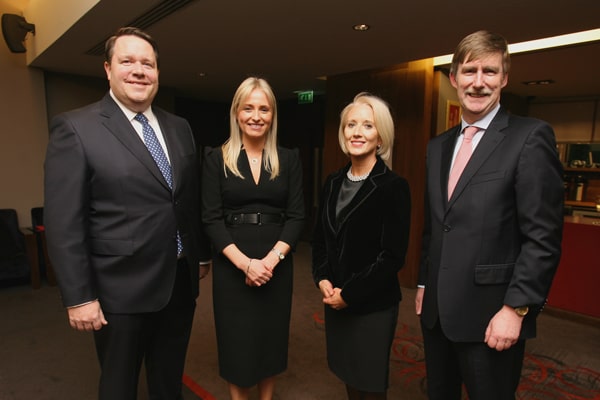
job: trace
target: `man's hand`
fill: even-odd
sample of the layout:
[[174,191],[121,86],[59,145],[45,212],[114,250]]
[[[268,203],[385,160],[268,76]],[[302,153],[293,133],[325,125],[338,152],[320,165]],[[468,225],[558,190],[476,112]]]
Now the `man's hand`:
[[505,305],[498,311],[490,321],[486,330],[484,342],[491,348],[501,351],[509,349],[512,346],[517,343],[520,334],[523,318],[517,315],[513,308]]
[[104,316],[98,300],[79,306],[71,307],[67,309],[70,324],[72,328],[81,331],[87,331],[100,330],[103,326],[108,324]]

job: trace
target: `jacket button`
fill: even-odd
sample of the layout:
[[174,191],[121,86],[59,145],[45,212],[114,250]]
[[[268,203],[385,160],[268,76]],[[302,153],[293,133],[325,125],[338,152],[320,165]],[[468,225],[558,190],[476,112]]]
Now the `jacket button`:
[[443,227],[443,231],[446,232],[450,232],[451,230],[451,226],[449,225],[444,225]]

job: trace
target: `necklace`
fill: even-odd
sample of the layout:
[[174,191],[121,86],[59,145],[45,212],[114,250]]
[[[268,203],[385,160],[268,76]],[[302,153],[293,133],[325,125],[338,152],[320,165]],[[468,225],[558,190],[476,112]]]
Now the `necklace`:
[[252,164],[257,164],[258,162],[258,158],[251,158],[250,160]]
[[365,180],[366,180],[370,173],[370,171],[363,175],[357,176],[356,176],[351,173],[351,169],[348,169],[347,173],[347,177],[350,181],[355,182],[359,182]]

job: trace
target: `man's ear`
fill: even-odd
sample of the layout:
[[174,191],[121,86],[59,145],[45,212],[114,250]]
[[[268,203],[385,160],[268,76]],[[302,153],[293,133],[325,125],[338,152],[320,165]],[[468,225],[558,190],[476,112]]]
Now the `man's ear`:
[[457,84],[455,75],[452,73],[450,73],[449,76],[450,81],[451,85],[455,88],[458,88],[458,84]]
[[505,75],[504,73],[502,85],[501,87],[503,88],[507,86],[506,85],[508,84],[508,73],[506,73]]
[[109,63],[105,61],[104,64],[104,69],[107,76],[107,79],[110,80],[110,71],[111,67]]

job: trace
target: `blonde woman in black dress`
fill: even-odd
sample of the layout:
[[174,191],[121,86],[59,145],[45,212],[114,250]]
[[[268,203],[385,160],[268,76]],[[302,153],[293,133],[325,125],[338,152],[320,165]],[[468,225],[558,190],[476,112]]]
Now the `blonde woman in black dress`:
[[273,397],[275,376],[286,370],[292,293],[292,251],[303,228],[304,206],[302,183],[302,170],[298,151],[277,147],[277,116],[276,101],[271,88],[265,80],[252,77],[243,81],[235,93],[230,112],[230,137],[222,146],[207,152],[203,169],[202,208],[203,221],[214,248],[213,267],[213,302],[216,328],[220,375],[228,382],[231,400],[247,400],[252,386],[258,386],[259,400],[269,400]]
[[327,355],[329,368],[345,383],[349,400],[386,400],[389,372],[389,356],[398,317],[398,307],[401,295],[397,274],[404,263],[410,229],[410,195],[407,181],[393,172],[385,162],[390,157],[394,135],[393,121],[387,104],[377,97],[362,92],[342,111],[338,137],[341,148],[350,158],[350,164],[329,176],[324,186],[313,239],[313,277],[322,294],[325,312]]

